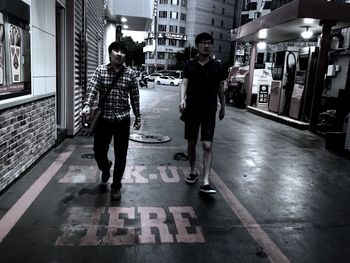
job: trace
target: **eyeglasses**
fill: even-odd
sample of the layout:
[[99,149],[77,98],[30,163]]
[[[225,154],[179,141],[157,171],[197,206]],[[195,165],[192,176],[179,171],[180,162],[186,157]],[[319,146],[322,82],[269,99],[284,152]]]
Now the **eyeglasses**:
[[125,52],[120,50],[113,49],[112,52],[114,55],[125,56],[126,56]]
[[199,44],[201,46],[205,46],[212,47],[213,45],[212,41],[208,40],[210,41],[200,41]]

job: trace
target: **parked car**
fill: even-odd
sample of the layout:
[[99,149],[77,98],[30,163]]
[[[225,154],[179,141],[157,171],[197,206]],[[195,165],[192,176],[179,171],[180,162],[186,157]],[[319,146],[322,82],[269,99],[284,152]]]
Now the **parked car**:
[[159,85],[169,85],[173,86],[175,85],[179,85],[179,79],[175,79],[174,77],[170,76],[160,76],[155,79],[156,84]]
[[154,72],[156,73],[152,73],[145,77],[146,80],[152,82],[158,77],[163,76],[163,75],[162,73]]

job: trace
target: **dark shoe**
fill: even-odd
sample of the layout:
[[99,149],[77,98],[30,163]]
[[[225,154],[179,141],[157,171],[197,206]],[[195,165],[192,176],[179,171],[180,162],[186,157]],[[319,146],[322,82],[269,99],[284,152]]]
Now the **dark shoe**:
[[186,179],[185,178],[186,183],[190,184],[194,184],[197,180],[199,175],[197,174],[199,173],[191,173],[191,175],[190,173]]
[[107,183],[110,177],[110,169],[112,165],[112,162],[111,161],[107,161],[109,162],[108,167],[109,168],[102,172],[102,173],[101,177],[102,183]]
[[111,191],[111,196],[112,200],[115,200],[116,201],[121,199],[121,193],[120,189],[112,188]]
[[199,191],[206,194],[216,194],[216,190],[213,188],[208,184],[206,185],[201,186]]

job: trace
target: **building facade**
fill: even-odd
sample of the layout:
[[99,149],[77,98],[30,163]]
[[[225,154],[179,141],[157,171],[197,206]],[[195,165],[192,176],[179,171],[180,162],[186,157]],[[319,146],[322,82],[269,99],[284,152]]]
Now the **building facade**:
[[0,163],[0,191],[4,189],[22,174],[44,154],[58,143],[59,137],[63,134],[73,137],[79,130],[81,124],[79,115],[84,92],[88,78],[101,60],[104,16],[104,0],[81,0],[77,1],[51,0],[36,0],[28,1],[15,0],[0,2],[0,30],[3,34],[0,39],[1,74],[0,83],[0,148],[1,152]]
[[232,28],[235,4],[233,0],[209,1],[211,0],[196,0],[192,1],[182,0],[155,0],[154,5],[153,24],[145,39],[146,45],[144,49],[146,66],[150,72],[162,69],[176,69],[176,65],[175,54],[187,47],[192,47],[195,45],[194,40],[197,34],[203,32],[212,33],[215,43],[213,50],[213,57],[222,61],[229,60],[231,46],[229,30]]

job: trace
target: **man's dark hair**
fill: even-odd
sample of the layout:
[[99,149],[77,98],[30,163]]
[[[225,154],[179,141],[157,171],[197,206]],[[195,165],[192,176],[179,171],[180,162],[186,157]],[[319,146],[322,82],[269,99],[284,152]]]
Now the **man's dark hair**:
[[214,39],[213,39],[212,35],[206,32],[201,32],[203,33],[198,34],[195,39],[195,44],[197,45],[203,40],[207,40],[211,41],[212,45],[214,43]]
[[121,52],[126,54],[127,56],[127,50],[124,44],[116,42],[113,42],[109,45],[108,50],[109,54],[111,54],[112,50],[116,50],[121,51]]

